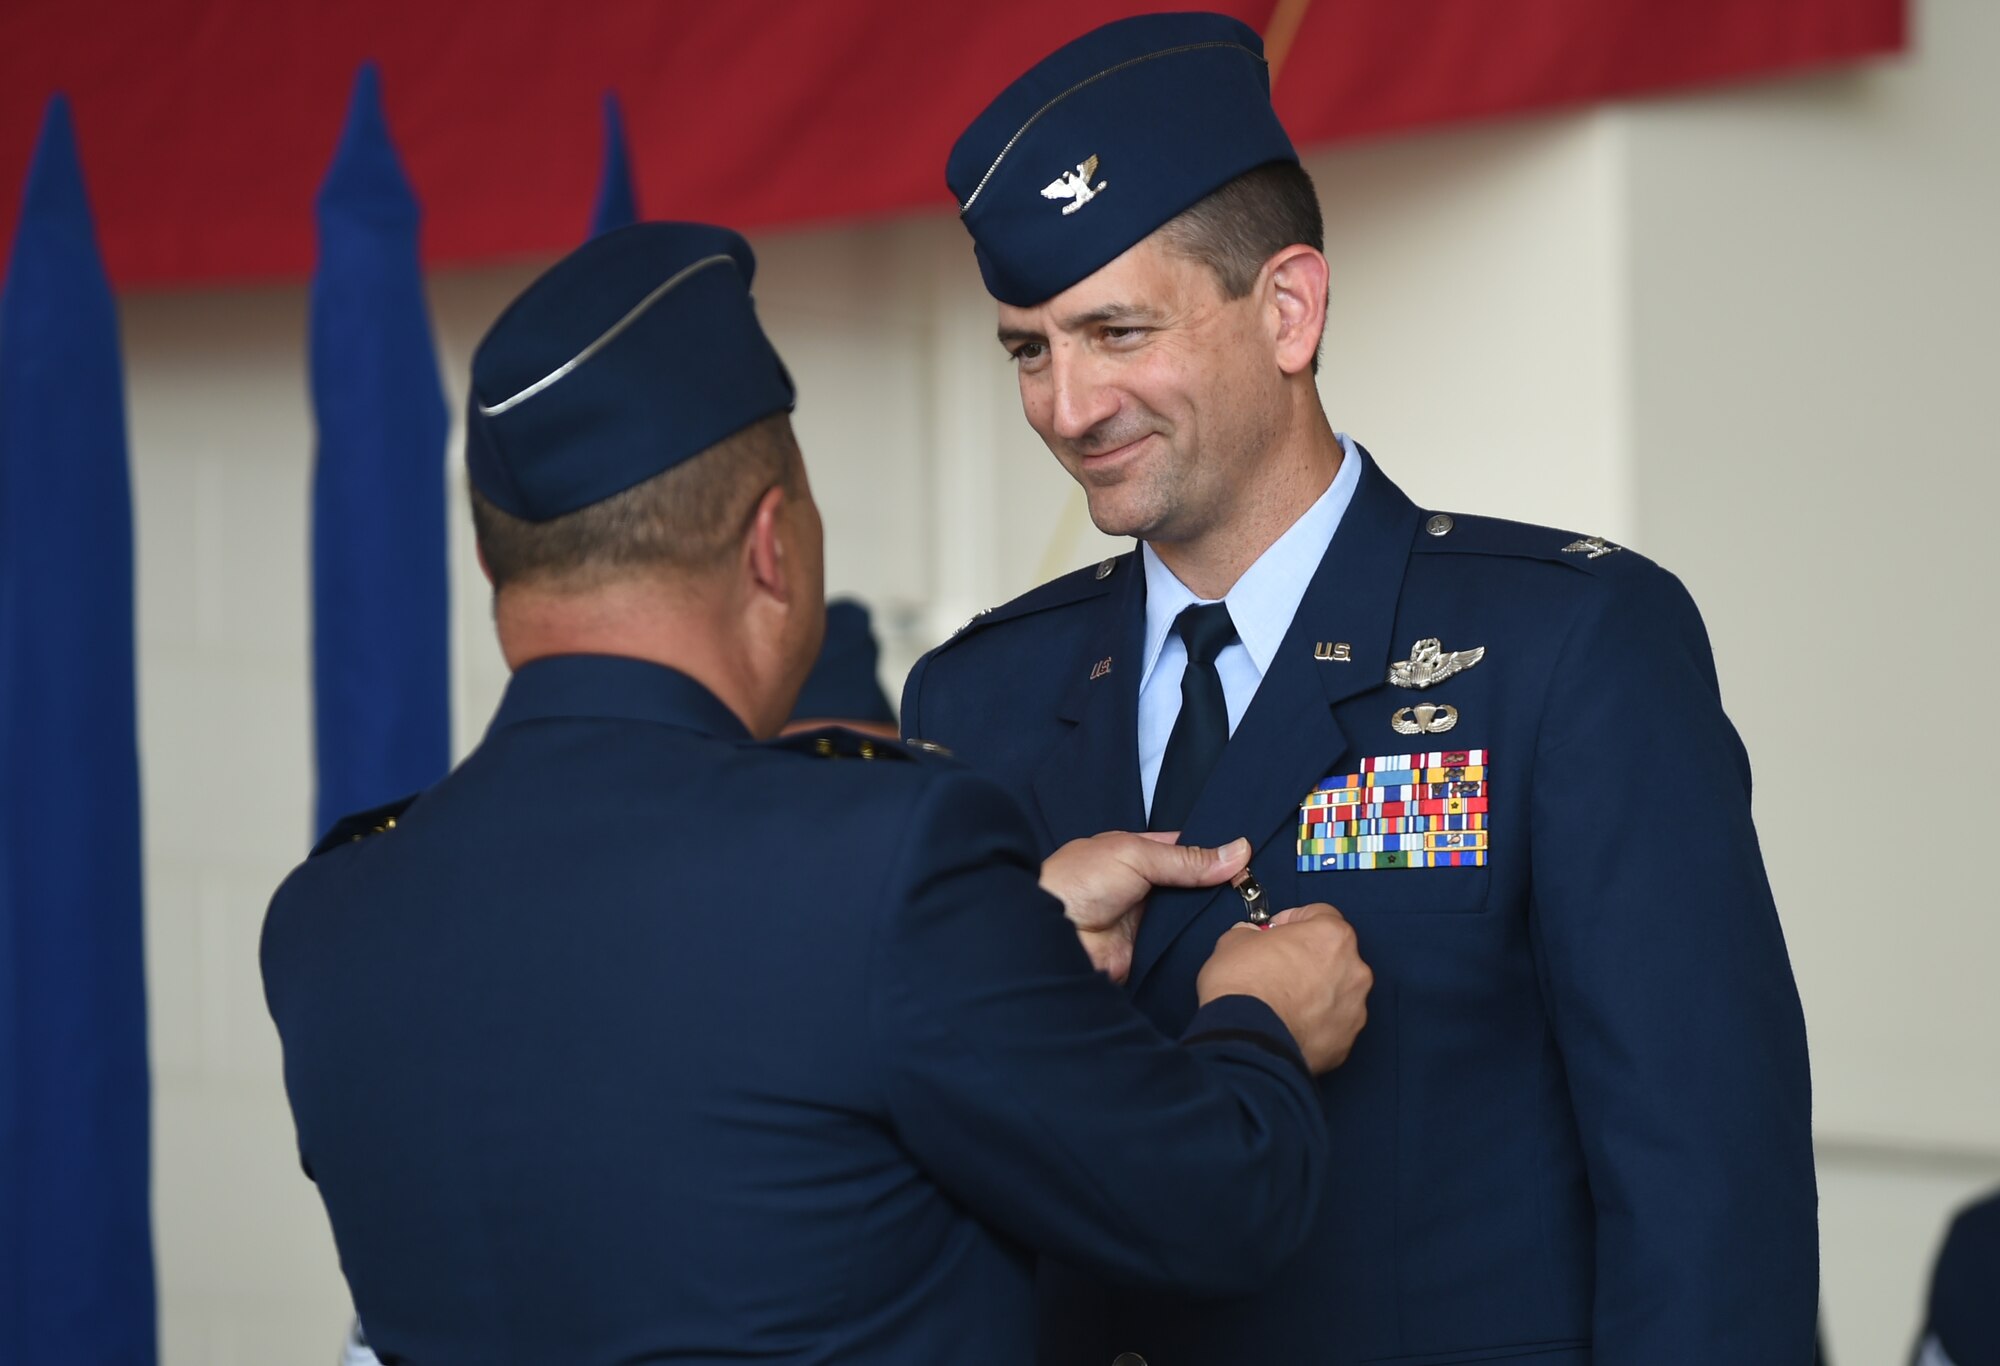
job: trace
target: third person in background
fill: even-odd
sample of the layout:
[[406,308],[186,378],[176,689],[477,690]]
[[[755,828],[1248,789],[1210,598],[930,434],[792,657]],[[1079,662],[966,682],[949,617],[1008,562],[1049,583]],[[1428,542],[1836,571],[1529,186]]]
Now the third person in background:
[[2000,1366],[2000,1192],[1994,1192],[1955,1213],[1933,1271],[1922,1336],[1913,1358],[1913,1366]]

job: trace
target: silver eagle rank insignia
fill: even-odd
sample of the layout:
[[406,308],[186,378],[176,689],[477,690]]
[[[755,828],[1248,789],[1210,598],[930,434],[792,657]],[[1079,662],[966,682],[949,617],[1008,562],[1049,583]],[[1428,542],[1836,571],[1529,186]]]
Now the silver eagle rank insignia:
[[1562,548],[1562,553],[1582,553],[1591,560],[1620,551],[1624,548],[1600,536],[1588,536],[1573,541]]
[[1108,179],[1091,186],[1090,180],[1097,172],[1100,157],[1092,155],[1077,165],[1075,171],[1066,171],[1039,192],[1043,198],[1054,200],[1073,200],[1060,211],[1065,215],[1072,214],[1089,202],[1108,185]]

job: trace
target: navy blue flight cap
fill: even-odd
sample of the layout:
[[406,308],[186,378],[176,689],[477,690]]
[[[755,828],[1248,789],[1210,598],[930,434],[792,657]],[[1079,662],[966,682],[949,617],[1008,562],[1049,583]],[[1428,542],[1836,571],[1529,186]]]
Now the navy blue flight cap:
[[1271,104],[1268,66],[1256,31],[1226,15],[1195,12],[1143,15],[1107,24],[1058,49],[1006,88],[959,138],[947,163],[947,178],[975,247],[987,289],[999,301],[1023,307],[1041,303],[1095,272],[1196,202],[1242,173],[1272,162],[1298,160]]
[[878,672],[879,650],[866,605],[851,599],[836,599],[826,604],[826,625],[822,648],[792,710],[792,720],[870,721],[894,726],[896,718],[880,683]]
[[473,354],[465,457],[473,487],[503,511],[528,521],[546,521],[594,504],[676,466],[752,423],[795,406],[795,386],[757,321],[750,292],[756,262],[746,240],[729,229],[696,223],[639,223],[597,237],[552,266],[501,314]]

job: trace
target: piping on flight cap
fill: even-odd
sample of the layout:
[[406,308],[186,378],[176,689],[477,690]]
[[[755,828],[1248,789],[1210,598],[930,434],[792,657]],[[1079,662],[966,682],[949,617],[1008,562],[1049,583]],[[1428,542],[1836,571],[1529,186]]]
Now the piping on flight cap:
[[504,413],[547,389],[575,370],[608,345],[666,295],[695,273],[718,264],[734,264],[734,258],[725,252],[705,257],[683,268],[657,287],[622,317],[570,359],[546,376],[494,405],[478,404],[480,415],[491,417]]
[[1266,58],[1241,44],[1224,40],[1211,41],[1184,44],[1131,58],[1115,64],[1077,82],[1047,101],[1028,118],[1005,143],[975,187],[959,208],[960,217],[968,212],[1008,154],[1033,125],[1052,109],[1070,96],[1108,77],[1135,66],[1161,58],[1204,49],[1235,48],[1256,61],[1268,65]]

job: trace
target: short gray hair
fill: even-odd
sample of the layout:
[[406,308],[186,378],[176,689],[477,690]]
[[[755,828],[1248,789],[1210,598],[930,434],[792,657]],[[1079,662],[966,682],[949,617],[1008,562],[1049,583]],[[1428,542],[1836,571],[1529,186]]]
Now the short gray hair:
[[588,587],[636,572],[703,573],[720,565],[740,537],[759,498],[774,485],[795,488],[802,464],[787,414],[779,413],[758,421],[675,466],[613,496],[548,521],[534,522],[511,516],[474,489],[470,492],[476,542],[496,590],[518,583],[542,586]]

